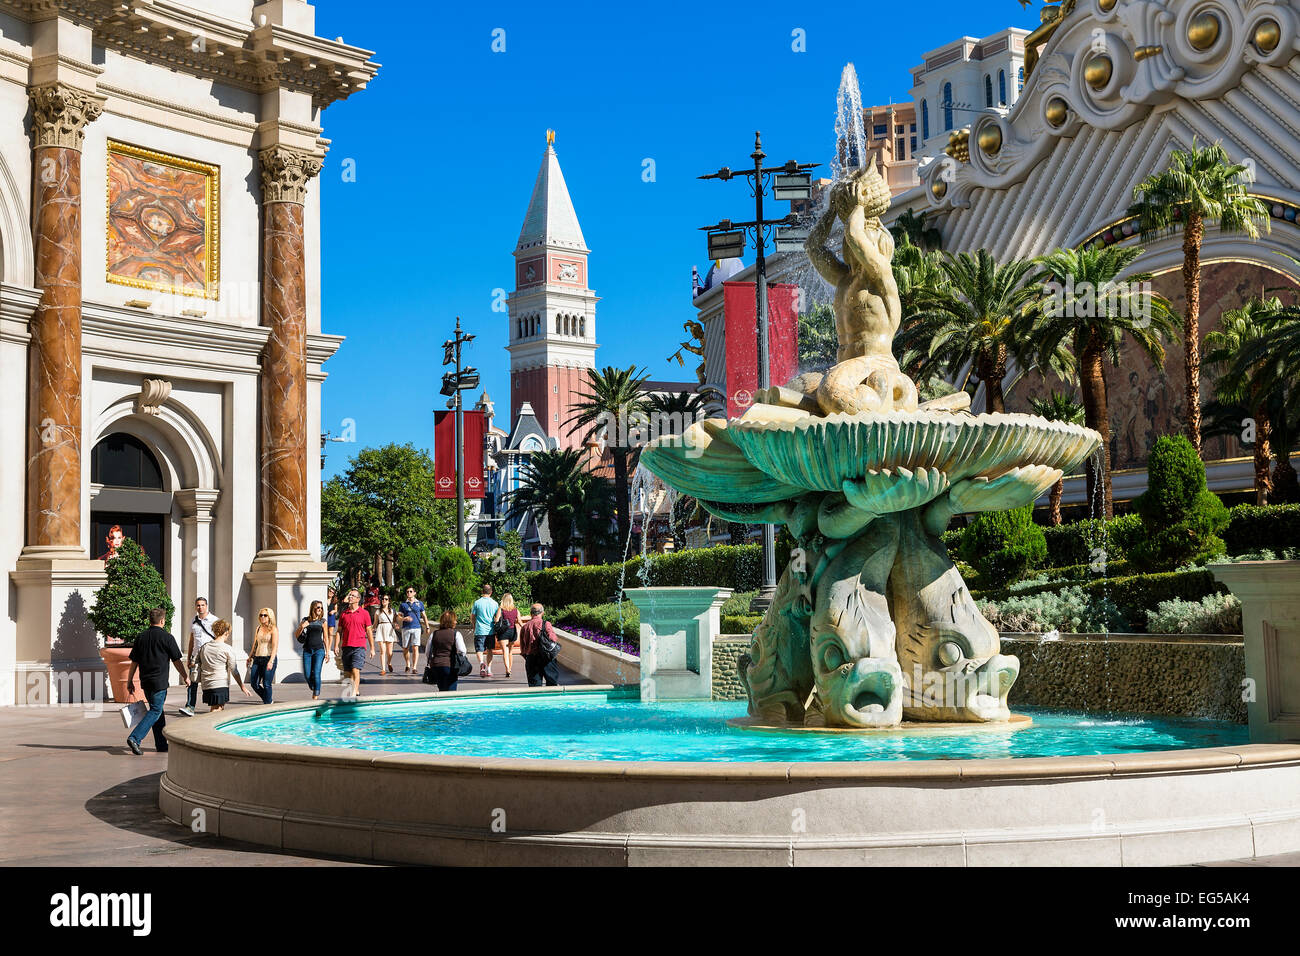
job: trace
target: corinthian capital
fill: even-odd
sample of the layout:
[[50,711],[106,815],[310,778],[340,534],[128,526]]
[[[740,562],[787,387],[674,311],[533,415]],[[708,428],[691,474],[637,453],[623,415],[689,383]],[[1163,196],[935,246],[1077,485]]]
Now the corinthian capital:
[[321,157],[310,152],[285,146],[273,146],[258,151],[264,203],[281,202],[304,203],[308,181],[319,173],[322,167]]
[[33,109],[34,147],[54,146],[81,149],[86,125],[102,115],[103,96],[90,93],[62,83],[55,83],[31,88],[29,94]]

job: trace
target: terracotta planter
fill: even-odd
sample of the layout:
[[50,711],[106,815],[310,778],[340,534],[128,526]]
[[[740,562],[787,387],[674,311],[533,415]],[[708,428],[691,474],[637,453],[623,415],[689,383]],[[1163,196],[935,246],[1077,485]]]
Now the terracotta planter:
[[135,694],[129,694],[126,687],[131,665],[129,657],[131,647],[123,646],[109,647],[100,647],[99,652],[105,664],[113,701],[124,704],[134,701],[144,701],[144,695],[137,680]]

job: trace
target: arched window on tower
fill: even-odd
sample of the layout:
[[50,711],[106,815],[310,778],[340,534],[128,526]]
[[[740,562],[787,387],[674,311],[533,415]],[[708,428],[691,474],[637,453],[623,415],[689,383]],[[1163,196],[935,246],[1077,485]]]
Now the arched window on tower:
[[928,101],[923,100],[921,105],[922,111],[922,140],[928,139],[930,135],[929,128],[929,122]]
[[944,84],[943,91],[943,103],[944,125],[945,131],[951,131],[954,127],[953,114],[952,86],[950,82]]
[[586,322],[585,317],[582,317],[579,322],[579,336],[585,338],[586,336]]
[[999,105],[1005,106],[1007,103],[1007,91],[1005,71],[999,70],[998,78],[999,84]]
[[990,75],[986,74],[984,78],[985,93],[986,107],[993,107],[993,93],[992,80]]
[[1025,79],[1024,67],[1022,66],[1018,68],[1017,77],[1017,95],[1019,95],[1023,90]]

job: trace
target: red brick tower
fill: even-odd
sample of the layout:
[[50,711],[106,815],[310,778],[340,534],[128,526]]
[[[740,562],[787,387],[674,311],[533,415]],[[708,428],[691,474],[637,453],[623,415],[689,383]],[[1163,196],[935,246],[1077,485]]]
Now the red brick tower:
[[597,297],[588,284],[588,251],[553,145],[554,132],[547,130],[547,145],[514,254],[516,261],[515,288],[507,300],[510,328],[508,350],[511,354],[511,431],[524,402],[530,403],[540,424],[561,448],[582,448],[581,434],[570,434],[566,423],[579,394],[588,391],[586,370],[593,368],[596,345],[595,314]]

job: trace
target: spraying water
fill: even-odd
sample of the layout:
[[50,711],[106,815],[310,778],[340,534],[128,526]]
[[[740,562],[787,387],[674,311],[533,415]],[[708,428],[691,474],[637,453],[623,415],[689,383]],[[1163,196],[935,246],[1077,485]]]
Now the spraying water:
[[847,63],[843,69],[837,95],[837,112],[835,125],[836,145],[836,155],[831,165],[833,177],[838,179],[848,170],[862,167],[866,157],[866,139],[863,121],[861,98],[856,70],[853,63]]

